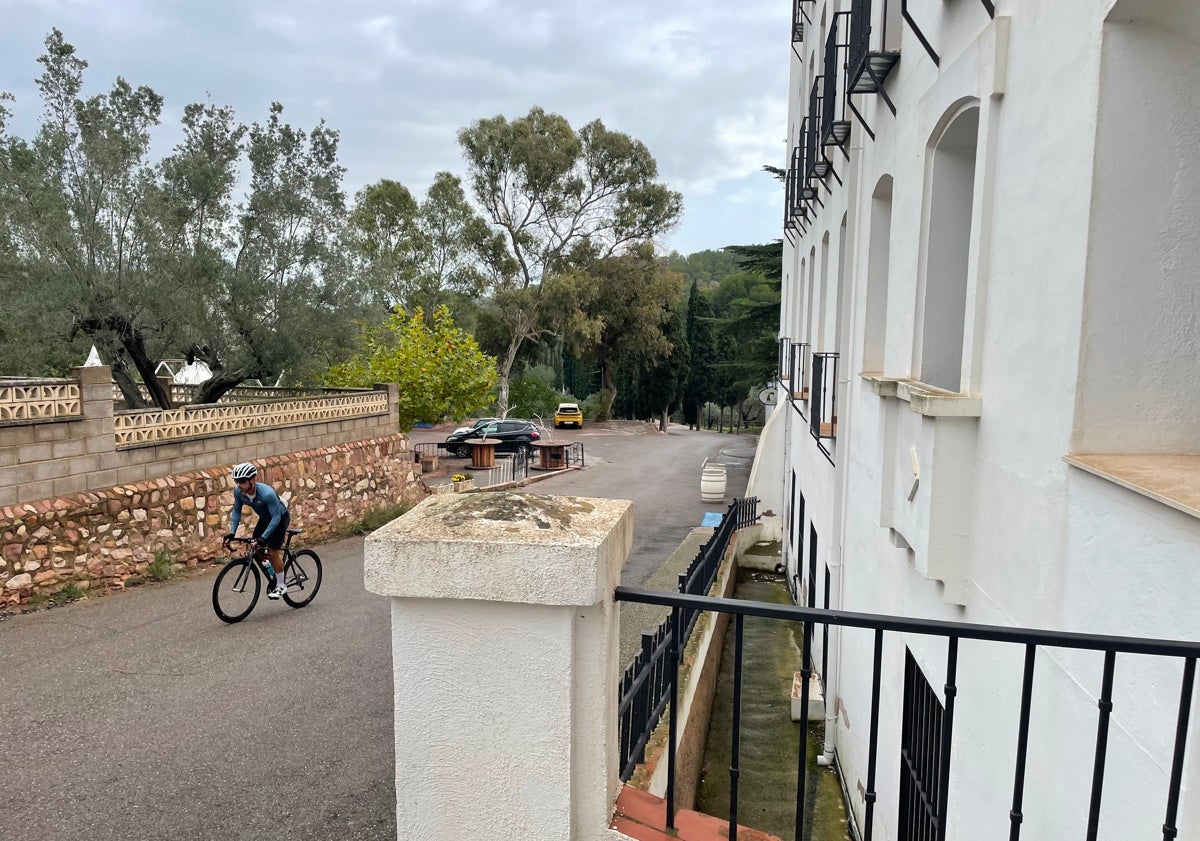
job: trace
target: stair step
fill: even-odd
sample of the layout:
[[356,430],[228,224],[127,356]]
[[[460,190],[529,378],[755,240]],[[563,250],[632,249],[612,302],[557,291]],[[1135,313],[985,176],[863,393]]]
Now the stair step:
[[[672,838],[681,841],[725,841],[729,836],[729,821],[690,810],[679,810],[676,815],[674,835],[666,830],[666,812],[664,800],[629,786],[624,786],[617,800],[616,815],[610,827],[638,841],[667,841]],[[777,837],[739,824],[737,837],[742,841],[781,841]]]

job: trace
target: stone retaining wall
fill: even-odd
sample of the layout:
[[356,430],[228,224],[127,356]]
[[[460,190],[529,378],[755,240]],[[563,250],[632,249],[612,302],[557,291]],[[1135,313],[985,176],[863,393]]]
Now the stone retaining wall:
[[[170,552],[175,561],[191,567],[210,562],[221,553],[219,538],[227,531],[233,488],[227,465],[0,508],[0,607],[21,604],[36,594],[50,595],[73,583],[79,588],[119,590],[145,576],[157,550]],[[415,465],[406,435],[397,434],[254,460],[264,481],[274,486],[290,507],[293,526],[306,529],[301,541],[309,544],[362,517],[366,510],[403,501],[415,502],[428,493],[413,474]],[[243,518],[243,533],[256,520],[248,510]]]

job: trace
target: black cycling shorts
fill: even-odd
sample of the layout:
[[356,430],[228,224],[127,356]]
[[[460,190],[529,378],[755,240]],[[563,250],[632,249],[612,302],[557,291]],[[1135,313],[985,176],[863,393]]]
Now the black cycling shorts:
[[[274,549],[282,549],[287,536],[287,532],[290,522],[290,513],[285,513],[281,519],[277,527],[267,539],[267,547]],[[271,522],[270,518],[259,518],[255,527],[253,535],[254,538],[259,538]]]

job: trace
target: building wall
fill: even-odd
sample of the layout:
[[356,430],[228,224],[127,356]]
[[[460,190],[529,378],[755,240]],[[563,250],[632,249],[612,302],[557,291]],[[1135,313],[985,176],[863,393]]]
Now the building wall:
[[[792,470],[805,500],[805,520],[783,537],[789,568],[807,576],[809,527],[816,527],[835,586],[831,605],[848,610],[1005,625],[1172,638],[1200,638],[1195,611],[1200,520],[1065,463],[1064,455],[1079,452],[1197,452],[1196,379],[1200,372],[1194,268],[1199,262],[1194,136],[1200,8],[1183,0],[1000,2],[993,21],[979,2],[910,1],[907,7],[941,57],[936,67],[907,25],[902,28],[900,61],[886,84],[897,116],[875,95],[853,98],[876,137],[854,122],[849,159],[830,151],[842,184],[830,177],[806,229],[785,238],[785,302],[814,300],[813,317],[783,306],[780,335],[839,352],[838,436],[825,459],[795,408],[786,405],[788,452],[783,494],[789,502]],[[1023,651],[966,642],[959,653],[949,838],[1007,837]],[[1069,837],[1085,828],[1101,669],[1100,655],[1039,652],[1031,739],[1031,763],[1023,832],[1032,837]],[[1161,832],[1180,675],[1179,664],[1120,658],[1101,827],[1115,838]],[[895,838],[905,646],[944,701],[946,642],[889,634],[884,650],[875,837]],[[836,747],[857,816],[863,816],[873,641],[871,632],[846,630],[824,680],[837,712]],[[947,251],[937,239],[967,215],[960,328],[959,381],[933,390],[920,383],[931,330],[943,329],[947,318],[926,306],[925,296]],[[940,140],[957,115],[977,106],[978,128],[967,206],[938,215]],[[817,37],[810,37],[792,60],[791,126],[794,144],[813,78],[800,64],[821,66]],[[816,25],[850,3],[803,3]],[[889,223],[875,200],[890,196],[890,230],[883,236],[872,225]],[[1184,793],[1185,807],[1200,817],[1200,802]],[[846,249],[838,248],[841,219],[847,222]]]

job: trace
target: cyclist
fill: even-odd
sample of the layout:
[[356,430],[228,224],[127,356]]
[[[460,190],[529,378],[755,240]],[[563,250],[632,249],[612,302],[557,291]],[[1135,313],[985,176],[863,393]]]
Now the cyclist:
[[236,465],[230,473],[235,483],[234,502],[231,517],[230,530],[223,541],[226,545],[235,535],[239,526],[243,505],[249,505],[258,517],[253,536],[259,551],[259,558],[265,552],[275,572],[275,586],[267,594],[269,599],[279,599],[286,591],[282,550],[291,517],[286,506],[272,487],[264,483],[256,482],[257,470],[253,464],[247,462]]

